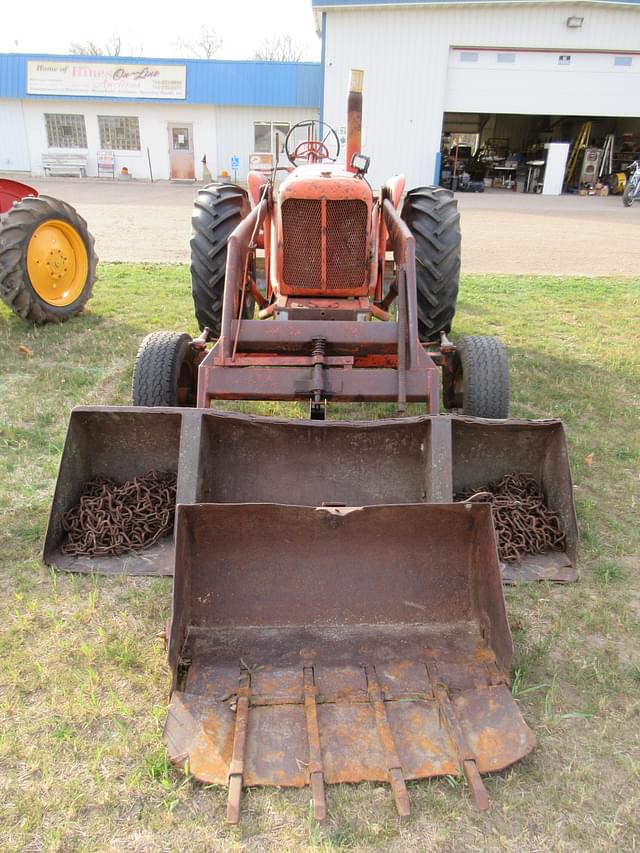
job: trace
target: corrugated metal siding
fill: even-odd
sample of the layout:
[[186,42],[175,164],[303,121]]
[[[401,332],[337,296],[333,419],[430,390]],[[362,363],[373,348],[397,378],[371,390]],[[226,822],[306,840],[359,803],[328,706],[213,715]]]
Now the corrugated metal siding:
[[[205,104],[275,106],[301,108],[319,108],[321,93],[321,68],[319,63],[297,63],[253,62],[100,57],[75,57],[52,55],[0,54],[0,98],[31,98],[26,93],[26,63],[28,59],[85,61],[148,64],[174,64],[187,66],[187,78],[186,99],[178,101],[166,99],[170,102]],[[162,102],[162,99],[81,97],[67,96],[64,100],[76,100]],[[62,96],[49,96],[59,101]],[[47,96],[38,95],[39,100]]]
[[[224,169],[231,172],[231,156],[237,156],[240,161],[238,173],[243,179],[248,169],[249,156],[254,153],[254,122],[288,123],[292,126],[300,120],[319,117],[318,107],[300,109],[276,107],[268,107],[254,108],[232,106],[234,107],[219,107],[215,109],[216,122],[217,156],[216,161],[211,161],[210,152],[208,156],[210,169],[216,168],[218,173]],[[281,162],[286,162],[286,157],[282,153]]]
[[[520,5],[535,3],[550,3],[557,2],[557,0],[312,0],[312,7],[318,10],[326,9],[386,6],[391,7],[403,6],[466,5],[497,5],[501,4]],[[640,4],[640,0],[582,0],[588,2],[596,4],[618,5]]]
[[0,101],[0,171],[29,171],[31,167],[28,142],[25,126],[22,103],[15,99]]
[[18,98],[22,97],[26,91],[26,59],[22,55],[6,54],[0,54],[0,97],[11,98]]
[[[639,49],[640,6],[623,7],[601,4],[568,4],[461,7],[405,7],[358,9],[335,9],[327,12],[327,27],[324,114],[326,121],[340,127],[345,125],[346,91],[350,67],[364,69],[363,149],[372,157],[371,178],[377,184],[395,173],[404,171],[410,186],[432,182],[442,127],[450,46],[517,48],[531,47],[553,49],[565,54],[574,49],[593,49],[611,51]],[[566,28],[566,18],[576,14],[585,17],[582,29]],[[573,105],[569,99],[564,106],[563,114],[572,115]],[[615,87],[617,78],[615,74],[607,74],[611,87]],[[597,115],[601,104],[594,103],[593,110]],[[469,87],[474,85],[473,75],[469,74]]]

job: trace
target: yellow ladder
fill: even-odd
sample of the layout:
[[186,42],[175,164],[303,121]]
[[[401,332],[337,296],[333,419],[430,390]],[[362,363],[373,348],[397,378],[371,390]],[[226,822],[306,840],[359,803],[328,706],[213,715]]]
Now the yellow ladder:
[[592,121],[587,121],[582,124],[571,151],[567,166],[563,188],[565,191],[571,180],[574,174],[580,153],[588,146],[590,136],[592,128]]

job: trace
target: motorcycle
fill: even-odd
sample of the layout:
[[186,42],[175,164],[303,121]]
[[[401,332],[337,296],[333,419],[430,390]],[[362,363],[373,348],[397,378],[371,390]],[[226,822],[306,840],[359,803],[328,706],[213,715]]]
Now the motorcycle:
[[624,206],[628,207],[632,206],[636,198],[640,198],[640,161],[636,160],[630,165],[629,170],[633,169],[633,171],[629,177],[623,193],[623,202]]

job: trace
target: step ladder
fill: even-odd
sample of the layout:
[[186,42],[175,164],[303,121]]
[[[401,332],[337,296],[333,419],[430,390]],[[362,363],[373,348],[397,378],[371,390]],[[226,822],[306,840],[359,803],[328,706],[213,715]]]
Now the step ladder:
[[565,191],[571,182],[576,170],[578,160],[581,153],[587,148],[592,128],[592,121],[587,121],[582,124],[570,153],[563,186],[563,191]]
[[609,175],[613,172],[613,166],[614,134],[608,134],[605,139],[601,161],[598,176],[601,177]]

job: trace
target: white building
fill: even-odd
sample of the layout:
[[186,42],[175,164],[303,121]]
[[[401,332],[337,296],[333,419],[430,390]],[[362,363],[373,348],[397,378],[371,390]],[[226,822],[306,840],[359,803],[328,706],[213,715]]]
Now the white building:
[[249,62],[9,54],[0,55],[0,171],[42,175],[46,167],[57,164],[58,172],[74,164],[90,176],[98,175],[98,151],[114,152],[116,172],[126,167],[134,178],[184,179],[201,178],[201,158],[206,155],[208,168],[214,176],[226,171],[232,177],[244,178],[253,154],[268,161],[274,152],[275,133],[285,134],[295,122],[319,115],[321,75],[319,63]]
[[[371,176],[374,184],[399,171],[406,173],[408,186],[438,181],[442,135],[479,134],[483,141],[500,139],[510,151],[523,151],[535,142],[572,141],[583,121],[592,120],[591,139],[597,142],[611,132],[619,149],[626,134],[640,150],[640,2],[636,0],[585,0],[573,3],[539,0],[312,0],[323,43],[323,118],[331,124],[343,126],[349,68],[364,68],[363,150],[371,157]],[[613,163],[618,168],[627,155]]]

